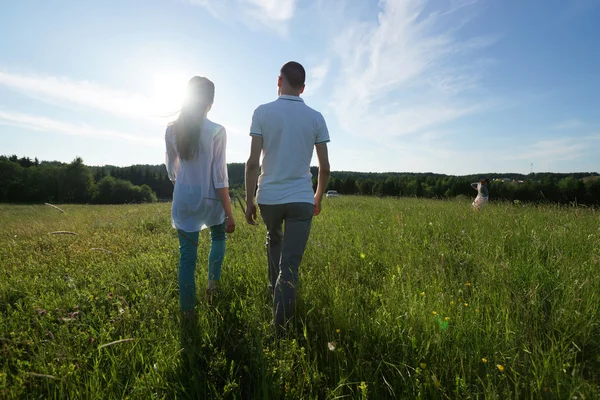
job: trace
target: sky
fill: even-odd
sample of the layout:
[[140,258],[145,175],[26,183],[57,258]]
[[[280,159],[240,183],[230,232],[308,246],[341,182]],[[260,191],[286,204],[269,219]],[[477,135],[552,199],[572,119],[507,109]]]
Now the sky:
[[69,162],[79,155],[89,165],[161,164],[164,160],[164,132],[167,123],[176,117],[187,80],[195,75],[206,76],[216,84],[216,97],[208,118],[226,127],[228,136],[227,162],[246,162],[250,148],[249,125],[255,107],[276,99],[279,68],[290,59],[302,63],[307,71],[304,102],[323,113],[330,132],[329,152],[332,171],[429,172],[459,175],[489,172],[600,172],[600,4],[600,0],[136,0],[64,1],[28,0],[4,2],[0,5],[0,154]]

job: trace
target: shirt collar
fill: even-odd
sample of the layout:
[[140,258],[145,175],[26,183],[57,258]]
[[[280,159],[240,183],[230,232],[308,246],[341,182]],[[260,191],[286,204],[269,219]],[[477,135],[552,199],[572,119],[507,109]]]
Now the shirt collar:
[[303,100],[302,98],[298,96],[286,95],[280,95],[279,98],[280,99],[292,101],[296,101],[303,102]]

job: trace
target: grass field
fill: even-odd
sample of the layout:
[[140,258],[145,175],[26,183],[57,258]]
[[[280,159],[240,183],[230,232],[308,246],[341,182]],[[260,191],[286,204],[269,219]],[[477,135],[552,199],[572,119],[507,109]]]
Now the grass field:
[[[243,223],[241,209],[236,209],[238,229],[229,237],[220,293],[212,305],[198,304],[198,326],[182,330],[179,314],[177,279],[178,242],[169,220],[169,204],[113,206],[62,206],[64,214],[48,206],[0,206],[0,398],[227,398],[262,399],[293,398],[496,398],[600,399],[600,212],[582,209],[493,204],[481,212],[472,213],[469,202],[345,197],[325,201],[323,214],[316,218],[302,268],[295,324],[285,339],[276,342],[270,329],[271,313],[264,255],[264,226],[253,227]],[[206,284],[206,258],[209,245],[208,232],[201,233],[198,295]],[[50,233],[56,231],[72,231],[78,235]]]

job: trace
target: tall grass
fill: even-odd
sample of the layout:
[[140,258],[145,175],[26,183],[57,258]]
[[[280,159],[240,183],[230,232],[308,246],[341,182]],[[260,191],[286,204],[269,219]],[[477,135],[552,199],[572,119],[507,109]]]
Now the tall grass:
[[[237,231],[229,236],[220,293],[212,304],[198,303],[198,320],[192,324],[183,324],[179,315],[177,280],[178,241],[169,223],[169,204],[114,206],[62,206],[64,214],[46,206],[0,206],[0,397],[71,398],[387,398],[594,398],[600,396],[600,216],[595,210],[493,204],[474,214],[468,202],[407,199],[379,199],[348,196],[325,201],[323,214],[316,218],[302,266],[296,317],[285,338],[277,342],[270,328],[271,314],[264,250],[264,226],[254,227],[244,224],[241,209],[236,209]],[[199,248],[198,282],[199,298],[206,281],[207,232],[202,233]],[[51,235],[57,231],[70,231],[78,235]]]

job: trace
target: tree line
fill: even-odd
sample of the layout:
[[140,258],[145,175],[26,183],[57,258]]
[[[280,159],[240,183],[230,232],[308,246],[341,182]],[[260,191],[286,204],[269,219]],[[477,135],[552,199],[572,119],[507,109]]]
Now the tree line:
[[[491,173],[479,175],[453,176],[430,173],[372,173],[339,172],[333,173],[328,185],[328,190],[335,190],[342,194],[436,198],[440,199],[461,196],[474,197],[476,193],[470,184],[478,181],[485,176],[490,180],[489,189],[491,199],[510,201],[533,202],[547,202],[565,204],[574,203],[590,205],[600,205],[600,176],[596,173],[574,173],[570,174],[558,173],[507,174]],[[316,178],[313,182],[316,188]]]
[[158,200],[154,191],[148,184],[135,185],[129,180],[114,176],[97,174],[93,167],[86,166],[80,157],[75,158],[72,162],[67,164],[58,162],[39,162],[37,158],[33,160],[27,157],[19,158],[13,155],[9,157],[0,156],[0,202],[37,203],[41,202],[62,203],[85,203],[114,204],[152,202]]
[[[164,165],[134,165],[126,167],[110,166],[86,166],[78,156],[71,163],[49,162],[12,155],[0,157],[0,202],[36,202],[112,204],[150,202],[161,200],[169,201],[172,197],[173,186],[169,179]],[[470,184],[486,176],[489,180],[490,199],[529,202],[548,202],[566,204],[575,202],[579,204],[600,205],[600,176],[596,173],[575,173],[569,174],[553,173],[511,174],[490,173],[479,175],[455,176],[431,173],[373,173],[342,171],[333,171],[326,190],[335,190],[342,194],[437,198],[441,199],[461,196],[474,197],[475,193]],[[230,189],[243,190],[244,178],[244,163],[232,163],[228,165]],[[312,166],[313,185],[316,189],[318,169]]]

